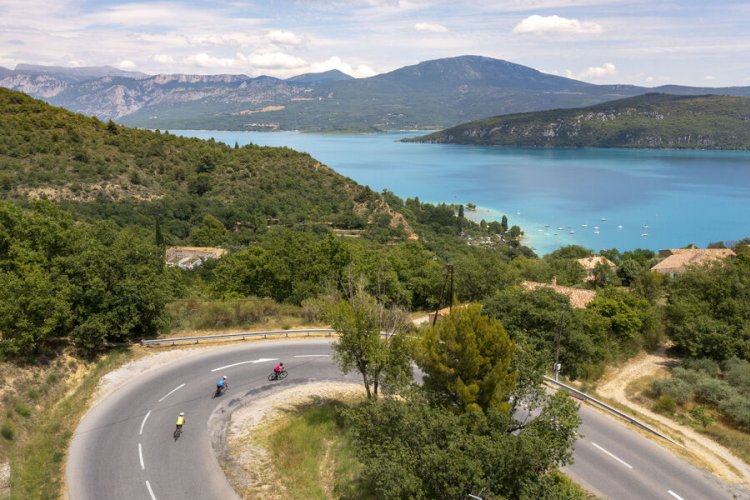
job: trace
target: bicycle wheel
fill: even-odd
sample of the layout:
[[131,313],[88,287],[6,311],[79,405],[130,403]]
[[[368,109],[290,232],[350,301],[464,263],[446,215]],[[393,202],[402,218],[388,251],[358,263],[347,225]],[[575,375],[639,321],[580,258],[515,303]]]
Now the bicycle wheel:
[[279,373],[279,379],[285,379],[287,377],[288,373],[287,371],[284,371]]
[[275,373],[271,373],[268,377],[269,382],[270,381],[272,381],[276,380],[276,376]]

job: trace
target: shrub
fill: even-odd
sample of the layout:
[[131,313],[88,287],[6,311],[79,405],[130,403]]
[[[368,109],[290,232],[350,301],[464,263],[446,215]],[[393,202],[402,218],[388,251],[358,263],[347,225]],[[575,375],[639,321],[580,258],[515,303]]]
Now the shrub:
[[688,359],[683,362],[683,367],[686,369],[702,372],[712,377],[716,377],[719,373],[719,365],[716,361],[706,358],[702,358],[698,359]]
[[736,391],[728,384],[724,381],[718,379],[705,377],[699,380],[694,387],[695,398],[697,401],[717,406],[723,401],[731,398],[736,395]]
[[14,406],[15,411],[20,415],[26,418],[28,418],[31,414],[31,410],[28,406],[21,402],[17,402]]
[[738,395],[726,400],[722,401],[719,406],[722,411],[733,421],[738,425],[747,429],[750,428],[750,401],[748,398]]
[[663,395],[659,397],[654,406],[654,411],[659,413],[674,414],[676,407],[676,403],[674,399],[667,395]]
[[715,419],[706,411],[706,407],[702,405],[698,405],[690,410],[690,415],[704,428],[708,427]]
[[0,434],[4,438],[9,441],[13,439],[15,434],[15,430],[14,426],[12,422],[8,420],[4,422],[2,426],[0,426]]
[[652,382],[652,390],[656,396],[667,396],[678,404],[684,404],[690,399],[692,392],[691,387],[684,380],[672,378],[673,379],[659,379]]
[[677,367],[673,369],[672,374],[673,377],[684,381],[688,384],[692,386],[696,385],[705,375],[704,373],[691,369],[687,369],[682,367]]
[[750,362],[734,357],[726,361],[725,366],[725,378],[730,385],[744,392],[750,391]]

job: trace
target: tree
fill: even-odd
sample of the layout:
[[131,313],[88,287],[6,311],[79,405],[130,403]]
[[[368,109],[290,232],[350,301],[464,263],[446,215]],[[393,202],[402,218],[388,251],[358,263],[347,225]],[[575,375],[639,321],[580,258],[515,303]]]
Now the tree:
[[517,239],[523,234],[519,226],[515,225],[510,228],[509,235],[512,239],[516,240]]
[[616,274],[620,278],[622,285],[627,287],[631,286],[641,272],[643,272],[643,268],[640,263],[633,259],[622,260],[622,263],[617,267]]
[[517,374],[511,367],[514,345],[500,322],[481,314],[481,305],[474,304],[454,311],[425,332],[417,360],[418,364],[425,374],[424,386],[428,393],[440,404],[461,411],[477,411],[495,408],[508,411],[509,407],[508,396],[516,384]]
[[161,223],[158,215],[155,219],[155,242],[156,246],[161,247],[165,247],[165,242],[161,227]]
[[327,316],[332,326],[337,332],[340,338],[333,345],[334,359],[344,374],[356,370],[361,374],[368,399],[377,399],[381,388],[384,384],[395,389],[404,385],[411,380],[411,372],[409,348],[404,332],[410,327],[409,317],[398,309],[386,309],[363,291],[361,286],[348,300],[340,300],[328,307]]
[[668,301],[666,309],[666,322],[667,332],[679,350],[692,357],[706,357],[720,361],[736,356],[742,359],[750,360],[750,262],[741,257],[698,267],[694,267],[672,280],[668,286]]
[[506,215],[503,215],[501,219],[501,225],[502,231],[503,233],[507,232],[508,228],[508,219]]
[[556,484],[552,475],[556,468],[572,461],[571,447],[577,438],[577,429],[580,423],[576,404],[564,391],[548,397],[541,413],[520,430],[510,414],[493,407],[486,412],[457,413],[448,408],[433,405],[417,391],[402,398],[386,398],[377,402],[370,402],[346,413],[348,426],[352,433],[356,452],[363,465],[362,476],[378,498],[467,498],[469,494],[490,498],[579,498],[563,485]]
[[599,288],[612,284],[617,276],[615,274],[607,262],[600,261],[593,267],[591,283],[596,287]]

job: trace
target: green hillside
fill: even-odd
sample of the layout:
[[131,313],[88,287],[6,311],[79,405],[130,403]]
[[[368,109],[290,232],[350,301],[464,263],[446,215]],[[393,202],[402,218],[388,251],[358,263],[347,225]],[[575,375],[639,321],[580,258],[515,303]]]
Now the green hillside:
[[704,149],[750,149],[750,98],[731,96],[679,96],[664,94],[646,94],[641,96],[618,100],[583,108],[503,115],[467,123],[412,140],[418,142],[469,144],[571,147],[614,147],[637,148]]
[[221,221],[228,231],[253,233],[270,225],[317,224],[343,228],[361,228],[375,216],[384,213],[396,216],[379,195],[334,172],[311,157],[286,148],[272,148],[249,145],[239,148],[211,141],[177,137],[166,133],[130,129],[56,108],[16,92],[0,89],[0,191],[0,199],[27,201],[37,198],[50,199],[88,219],[111,218],[121,225],[137,224],[153,228],[155,217],[164,221],[163,231],[170,241],[187,241],[190,234],[209,214]]

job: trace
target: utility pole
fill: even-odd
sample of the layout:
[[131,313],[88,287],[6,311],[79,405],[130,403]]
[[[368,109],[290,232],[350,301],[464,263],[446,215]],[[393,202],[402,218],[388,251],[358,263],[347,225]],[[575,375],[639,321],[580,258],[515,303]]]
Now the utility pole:
[[561,307],[560,317],[558,331],[557,331],[555,343],[556,343],[555,354],[555,361],[554,365],[555,381],[558,381],[561,366],[559,362],[560,342],[560,338],[562,333],[565,307],[565,303]]
[[449,314],[452,313],[452,309],[454,294],[454,268],[452,264],[448,264],[448,268],[450,275],[450,291],[449,310]]
[[444,280],[438,304],[433,319],[432,326],[435,326],[440,308],[442,304],[443,299],[446,285],[449,280],[449,291],[450,295],[449,304],[449,312],[452,312],[453,298],[453,265],[449,264],[447,266],[448,272]]

